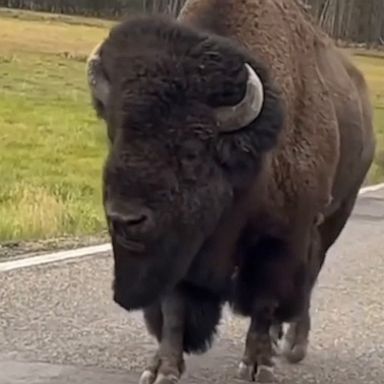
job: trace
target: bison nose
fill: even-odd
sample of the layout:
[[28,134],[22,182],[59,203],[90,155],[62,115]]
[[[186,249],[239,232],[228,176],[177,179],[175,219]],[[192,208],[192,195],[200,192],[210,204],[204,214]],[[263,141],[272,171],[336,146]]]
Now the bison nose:
[[151,209],[138,205],[126,205],[117,210],[107,206],[107,216],[114,233],[128,239],[130,238],[141,237],[149,233],[153,226],[153,215]]

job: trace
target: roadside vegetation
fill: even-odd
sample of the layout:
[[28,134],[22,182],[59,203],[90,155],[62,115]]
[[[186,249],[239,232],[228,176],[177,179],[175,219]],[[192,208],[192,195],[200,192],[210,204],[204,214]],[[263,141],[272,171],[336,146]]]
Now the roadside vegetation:
[[[46,14],[0,9],[0,157],[0,242],[53,238],[61,236],[80,236],[97,234],[105,229],[101,203],[101,169],[107,145],[102,124],[98,122],[91,108],[85,80],[84,64],[87,55],[94,45],[108,33],[111,22],[91,18]],[[355,61],[364,72],[370,85],[375,106],[375,118],[379,145],[376,161],[371,171],[369,182],[384,181],[384,57],[365,53],[354,55]]]
[[102,125],[96,119],[90,105],[85,80],[84,64],[88,51],[107,33],[108,24],[99,20],[50,15],[27,12],[11,12],[7,10],[0,13],[0,88],[2,94],[0,98],[0,176],[0,241],[21,239],[50,238],[62,235],[84,235],[97,233],[104,228],[101,206],[100,185],[100,172],[106,144]]

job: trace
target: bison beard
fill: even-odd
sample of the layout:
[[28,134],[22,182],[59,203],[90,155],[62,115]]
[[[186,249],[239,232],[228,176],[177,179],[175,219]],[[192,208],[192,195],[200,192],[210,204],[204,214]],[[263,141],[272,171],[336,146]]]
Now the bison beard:
[[234,310],[251,319],[239,373],[244,380],[272,380],[272,339],[280,337],[281,322],[290,322],[284,354],[292,363],[301,360],[306,354],[310,325],[309,313],[311,293],[328,249],[338,237],[350,215],[358,192],[373,158],[374,146],[368,93],[361,75],[308,20],[293,0],[272,0],[268,2],[253,0],[188,0],[177,22],[157,17],[144,17],[126,21],[113,28],[107,39],[97,46],[88,61],[88,76],[94,109],[107,125],[110,148],[103,180],[104,206],[112,240],[114,260],[114,300],[126,310],[143,309],[148,330],[159,341],[159,348],[140,379],[141,384],[172,384],[179,379],[184,369],[183,353],[201,353],[209,348],[214,338],[224,302],[230,302]]

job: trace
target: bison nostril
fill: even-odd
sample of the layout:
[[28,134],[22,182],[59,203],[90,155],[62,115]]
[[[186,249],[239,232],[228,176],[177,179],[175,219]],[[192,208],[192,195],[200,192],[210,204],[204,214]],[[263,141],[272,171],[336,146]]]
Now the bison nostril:
[[126,216],[118,218],[119,219],[113,218],[111,221],[113,229],[116,234],[124,235],[128,235],[132,232],[137,231],[145,231],[146,227],[146,223],[148,220],[148,216],[143,214],[143,215],[134,216],[134,215],[130,216]]
[[126,226],[137,226],[141,224],[143,224],[147,221],[148,217],[145,213],[138,215],[130,215],[124,216],[123,220]]
[[146,234],[150,231],[152,220],[151,210],[144,208],[136,208],[130,207],[131,212],[128,212],[128,208],[125,206],[125,212],[121,212],[111,211],[108,212],[108,218],[114,233],[121,236],[128,238],[132,236],[135,238],[138,234],[141,238],[141,236]]

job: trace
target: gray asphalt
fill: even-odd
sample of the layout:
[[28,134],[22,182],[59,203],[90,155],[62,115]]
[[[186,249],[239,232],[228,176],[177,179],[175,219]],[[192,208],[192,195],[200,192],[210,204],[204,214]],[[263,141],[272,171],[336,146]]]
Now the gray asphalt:
[[[43,265],[0,274],[0,384],[99,384],[108,382],[112,384],[136,384],[146,359],[150,357],[155,344],[145,331],[140,313],[128,314],[114,304],[111,299],[112,263],[110,255],[100,255],[54,264]],[[379,191],[360,198],[349,224],[329,254],[314,295],[312,312],[313,328],[309,353],[305,361],[294,367],[280,361],[277,366],[278,381],[287,384],[302,384],[306,383],[337,384],[384,384],[384,191]],[[187,373],[180,383],[238,383],[234,375],[242,350],[247,322],[225,311],[219,336],[212,350],[206,354],[187,359]]]

